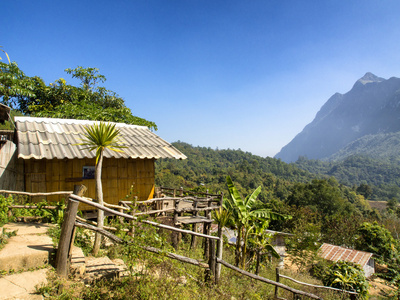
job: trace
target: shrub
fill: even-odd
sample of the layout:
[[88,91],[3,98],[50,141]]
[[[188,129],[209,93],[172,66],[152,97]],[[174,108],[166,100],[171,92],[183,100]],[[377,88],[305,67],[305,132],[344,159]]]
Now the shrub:
[[0,227],[9,222],[13,220],[13,218],[8,216],[9,209],[8,206],[13,204],[13,199],[11,196],[7,197],[7,198],[2,195],[0,195]]
[[320,278],[325,286],[330,286],[336,288],[359,293],[359,299],[366,299],[368,292],[368,283],[361,267],[350,262],[338,261],[327,266],[324,271],[320,272],[322,278]]

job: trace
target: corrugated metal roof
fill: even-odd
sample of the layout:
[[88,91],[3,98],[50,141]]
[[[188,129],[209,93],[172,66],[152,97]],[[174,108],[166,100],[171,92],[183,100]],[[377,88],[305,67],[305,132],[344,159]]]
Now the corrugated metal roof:
[[[17,130],[18,148],[18,157],[25,159],[70,159],[95,158],[95,151],[82,150],[85,146],[78,145],[84,138],[84,127],[99,123],[94,121],[63,119],[20,117],[15,117],[15,122]],[[104,157],[111,158],[129,158],[152,159],[167,158],[186,159],[186,156],[170,144],[161,138],[144,126],[131,125],[119,123],[114,123],[120,131],[120,141],[122,145],[128,147],[121,149],[125,152],[121,153],[106,149],[104,152]]]
[[351,262],[361,265],[363,267],[366,265],[373,254],[368,252],[345,248],[338,246],[333,245],[324,243],[319,250],[319,256],[330,261],[334,261],[335,262],[339,260]]

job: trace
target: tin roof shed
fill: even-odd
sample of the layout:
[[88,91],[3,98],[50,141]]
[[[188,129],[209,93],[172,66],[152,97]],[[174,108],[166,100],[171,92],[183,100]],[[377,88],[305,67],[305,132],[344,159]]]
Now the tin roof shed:
[[[84,127],[92,125],[99,122],[84,120],[61,119],[45,118],[19,117],[15,117],[18,141],[17,140],[18,158],[27,159],[72,159],[95,158],[95,151],[83,150],[85,147],[77,144],[81,143],[85,132]],[[120,131],[120,140],[122,145],[125,146],[122,153],[113,151],[106,149],[103,157],[110,158],[156,159],[163,158],[186,159],[186,156],[170,144],[161,138],[144,126],[131,125],[119,123],[114,123]]]
[[351,262],[359,265],[363,268],[365,273],[367,277],[371,276],[374,272],[374,262],[372,258],[373,254],[368,252],[361,251],[324,243],[320,248],[318,252],[320,257],[330,261],[336,262],[340,260],[342,261]]

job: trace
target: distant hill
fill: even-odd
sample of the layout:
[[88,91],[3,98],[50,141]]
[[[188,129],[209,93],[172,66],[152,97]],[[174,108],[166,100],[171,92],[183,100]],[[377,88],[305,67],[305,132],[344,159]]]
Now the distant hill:
[[352,142],[329,157],[329,160],[334,161],[341,161],[352,155],[361,155],[370,157],[375,159],[379,159],[388,160],[392,162],[400,162],[400,132],[395,132],[391,133],[381,133],[373,135],[366,135]]
[[358,187],[361,185],[366,184],[370,186],[372,190],[369,197],[373,200],[388,200],[394,198],[400,200],[400,163],[394,159],[374,158],[370,156],[360,155],[351,155],[339,161],[332,161],[310,160],[304,157],[300,157],[296,162],[295,165],[302,169],[306,170],[311,173],[324,177],[335,177],[340,183],[350,187],[353,186]]
[[189,144],[182,142],[174,142],[173,145],[179,150],[187,156],[187,160],[164,159],[156,161],[156,185],[176,188],[183,187],[186,189],[199,189],[208,190],[213,193],[223,192],[227,195],[226,176],[230,175],[236,186],[243,195],[247,195],[260,185],[263,187],[259,199],[264,201],[273,198],[278,198],[283,199],[288,195],[290,185],[295,182],[309,182],[316,176],[292,164],[288,164],[280,160],[269,157],[265,158],[246,152],[239,150],[233,150],[229,149],[221,150],[204,147],[195,147]]
[[230,175],[236,186],[243,195],[248,195],[261,184],[262,191],[258,198],[262,201],[268,201],[272,199],[286,199],[289,194],[293,184],[310,182],[314,179],[327,179],[334,176],[339,183],[355,189],[366,184],[372,189],[368,198],[375,200],[388,200],[394,198],[400,199],[400,163],[382,159],[376,159],[360,155],[353,155],[342,161],[335,162],[331,161],[311,160],[302,157],[295,163],[288,164],[278,159],[268,157],[264,158],[241,150],[222,149],[213,149],[209,147],[196,147],[183,142],[174,142],[173,145],[187,156],[187,160],[163,159],[156,161],[156,185],[174,188],[180,188],[203,191],[207,189],[212,193],[223,192],[227,195],[226,175]]
[[288,144],[275,156],[286,162],[295,162],[301,155],[311,159],[342,159],[349,155],[358,153],[383,157],[398,156],[397,146],[398,134],[400,130],[400,79],[393,77],[389,79],[380,78],[371,73],[367,73],[356,82],[351,90],[345,94],[336,93],[323,105],[313,121],[309,124]]

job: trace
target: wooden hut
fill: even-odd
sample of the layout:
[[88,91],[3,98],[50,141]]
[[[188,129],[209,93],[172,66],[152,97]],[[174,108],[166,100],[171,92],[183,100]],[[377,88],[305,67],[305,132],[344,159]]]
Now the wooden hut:
[[[93,125],[96,121],[43,118],[15,117],[17,158],[22,162],[23,184],[24,190],[28,192],[45,192],[73,190],[74,185],[83,184],[88,188],[85,197],[95,198],[95,181],[94,177],[95,157],[95,151],[84,150],[84,146],[78,145],[84,137],[84,127]],[[102,180],[104,195],[104,201],[111,204],[118,204],[119,200],[125,199],[127,195],[137,196],[139,200],[146,200],[153,197],[155,182],[155,169],[154,164],[156,159],[165,158],[186,159],[185,155],[144,126],[140,126],[115,123],[120,132],[120,142],[125,147],[121,153],[105,149],[102,173]],[[52,201],[61,201],[60,196],[51,196],[46,199]],[[88,209],[88,207],[80,206],[80,209]]]

